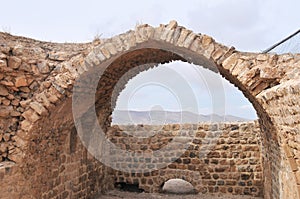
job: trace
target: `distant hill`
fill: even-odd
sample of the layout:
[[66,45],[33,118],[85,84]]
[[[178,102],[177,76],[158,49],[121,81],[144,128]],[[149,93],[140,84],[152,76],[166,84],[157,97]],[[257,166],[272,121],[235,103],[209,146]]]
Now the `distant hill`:
[[230,115],[221,116],[216,114],[206,115],[199,115],[191,112],[185,111],[181,112],[163,111],[132,111],[114,110],[112,117],[112,123],[115,124],[162,124],[183,123],[187,123],[210,122],[224,122],[247,121],[251,121],[248,119],[242,118]]

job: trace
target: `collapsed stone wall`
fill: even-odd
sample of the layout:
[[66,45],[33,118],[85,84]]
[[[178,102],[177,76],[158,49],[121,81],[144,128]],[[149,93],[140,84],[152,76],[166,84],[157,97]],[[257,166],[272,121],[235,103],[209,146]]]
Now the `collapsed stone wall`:
[[[121,149],[134,152],[131,157],[125,157],[113,151],[109,154],[113,159],[116,168],[120,165],[121,170],[116,172],[116,183],[122,182],[132,184],[138,184],[140,188],[148,192],[157,192],[161,191],[163,183],[170,179],[180,178],[191,183],[197,192],[206,193],[229,193],[241,195],[263,196],[263,182],[261,136],[258,122],[256,122],[197,124],[183,124],[185,125],[174,124],[159,126],[142,125],[114,126],[108,131],[108,138]],[[163,148],[170,144],[175,144],[169,149],[163,152]],[[154,151],[158,151],[157,155]],[[181,147],[186,144],[184,148]]]

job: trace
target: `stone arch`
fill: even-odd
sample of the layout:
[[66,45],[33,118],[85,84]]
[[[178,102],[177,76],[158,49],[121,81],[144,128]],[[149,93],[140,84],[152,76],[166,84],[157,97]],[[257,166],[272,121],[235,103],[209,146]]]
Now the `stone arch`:
[[[150,64],[164,63],[173,60],[181,60],[204,66],[213,70],[215,66],[224,77],[240,89],[253,105],[257,112],[263,133],[263,140],[266,157],[265,160],[265,198],[279,198],[285,191],[282,187],[279,177],[281,160],[281,145],[285,145],[284,135],[280,135],[281,126],[283,122],[278,119],[278,114],[273,113],[270,104],[280,103],[279,99],[283,97],[274,95],[280,89],[284,90],[290,88],[296,90],[298,83],[294,81],[292,85],[288,80],[295,78],[287,75],[283,77],[283,75],[288,74],[281,66],[296,63],[297,57],[284,55],[280,56],[268,54],[246,53],[237,51],[233,48],[228,48],[216,42],[210,37],[205,35],[197,34],[180,26],[179,27],[174,20],[167,25],[161,25],[156,28],[146,25],[139,26],[133,31],[128,32],[103,41],[100,45],[94,47],[84,60],[72,60],[73,65],[66,63],[58,74],[54,72],[49,76],[54,80],[45,92],[35,93],[31,106],[27,110],[25,119],[21,123],[21,129],[19,133],[24,137],[29,136],[25,141],[40,130],[40,124],[45,121],[46,115],[51,114],[57,114],[72,110],[69,103],[71,103],[72,91],[76,78],[85,76],[91,79],[84,79],[91,82],[94,80],[91,75],[104,72],[106,78],[118,80],[119,71],[117,69],[123,57],[131,61],[139,58],[141,62],[135,64],[139,65],[140,63]],[[107,94],[109,99],[112,92],[111,85],[107,85],[107,93],[102,93],[103,88],[100,81],[96,95],[96,107],[99,118],[100,125],[107,127],[110,125],[109,117],[112,111],[108,105],[111,100],[107,100],[102,104],[101,100],[102,94]],[[286,145],[284,154],[288,157],[289,164],[294,172],[286,172],[286,175],[294,178],[294,174],[298,169],[294,159],[290,147]],[[22,147],[24,158],[29,151],[30,142],[26,142]],[[296,182],[294,182],[293,197],[297,197],[296,187]],[[93,92],[88,86],[84,92]],[[154,54],[154,57],[147,57],[147,54]],[[54,103],[57,107],[55,108],[51,107]],[[67,119],[71,116],[69,112]]]
[[[160,63],[165,63],[174,60],[180,60],[200,65],[216,72],[219,71],[228,80],[240,89],[253,105],[256,110],[263,128],[264,137],[266,140],[271,139],[274,141],[274,145],[278,146],[277,134],[271,119],[259,102],[255,97],[263,90],[274,86],[279,83],[272,76],[262,78],[259,76],[260,70],[256,65],[277,58],[267,55],[260,61],[257,60],[257,54],[239,52],[232,48],[228,48],[215,42],[211,37],[204,35],[196,34],[191,31],[179,26],[174,21],[169,24],[155,29],[146,25],[137,27],[135,31],[129,32],[111,39],[109,44],[105,43],[96,48],[90,53],[86,59],[86,64],[91,68],[100,64],[100,68],[106,68],[100,82],[108,82],[112,89],[123,73],[118,70],[121,68],[121,62],[129,62],[128,68],[124,67],[126,71],[141,64],[145,68],[136,68],[128,79],[147,68],[144,64],[149,64],[148,67],[153,67],[153,65]],[[96,109],[100,116],[99,120],[100,124],[107,128],[111,122],[109,118],[112,112],[111,102],[114,106],[115,98],[111,100],[112,90],[108,91],[104,89],[106,85],[97,87],[96,100]],[[273,184],[278,187],[276,180],[273,183],[271,179],[266,178],[266,185]],[[109,58],[111,62],[105,66],[105,60],[102,64],[101,61],[104,57]],[[273,162],[279,162],[278,156],[274,156]],[[124,40],[123,46],[118,43],[118,39]],[[97,96],[101,96],[102,99],[106,99],[101,102],[101,99],[97,101]],[[116,75],[111,71],[119,71]],[[271,192],[267,188],[265,192]],[[273,174],[267,174],[269,177]],[[93,73],[96,72],[92,69]]]

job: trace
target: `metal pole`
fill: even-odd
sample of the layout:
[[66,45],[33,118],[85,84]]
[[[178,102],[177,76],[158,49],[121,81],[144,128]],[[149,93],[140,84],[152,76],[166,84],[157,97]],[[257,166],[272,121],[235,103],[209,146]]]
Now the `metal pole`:
[[286,41],[293,37],[299,33],[300,33],[300,29],[294,33],[281,41],[275,44],[269,48],[263,51],[263,53],[267,53],[271,51],[272,50]]

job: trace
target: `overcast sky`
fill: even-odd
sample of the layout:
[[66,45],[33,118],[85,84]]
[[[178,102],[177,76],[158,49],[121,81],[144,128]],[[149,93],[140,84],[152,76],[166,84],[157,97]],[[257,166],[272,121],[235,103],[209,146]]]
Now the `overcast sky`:
[[[97,35],[104,37],[110,37],[124,32],[135,27],[137,23],[147,23],[156,27],[161,23],[167,23],[174,18],[180,24],[198,33],[204,33],[212,36],[219,42],[229,46],[234,46],[239,50],[260,52],[300,28],[300,0],[191,0],[187,1],[177,0],[150,0],[146,1],[136,0],[119,1],[113,0],[106,1],[94,0],[77,1],[73,0],[54,0],[48,1],[34,0],[18,1],[1,1],[0,24],[0,30],[41,40],[57,42],[82,42],[91,41]],[[165,109],[177,109],[176,100],[165,100],[158,102],[157,99],[170,99],[171,94],[161,87],[150,84],[151,78],[151,73],[162,78],[168,75],[160,68],[147,73],[143,73],[141,77],[137,76],[136,84],[132,81],[128,86],[130,93],[123,92],[121,96],[127,96],[126,103],[130,109],[149,109],[159,103]],[[199,112],[205,114],[211,112],[212,108],[211,90],[199,85],[207,85],[199,76],[199,67],[189,66],[180,63],[176,63],[168,67],[193,80],[187,84],[191,85],[200,106]],[[225,113],[250,118],[256,118],[255,114],[250,105],[239,91],[222,79],[224,83],[225,103]],[[118,101],[118,108],[124,109],[122,103]],[[202,93],[207,93],[205,98]],[[143,83],[143,79],[149,81]],[[141,95],[145,97],[137,99]]]

